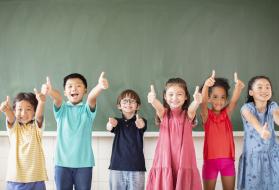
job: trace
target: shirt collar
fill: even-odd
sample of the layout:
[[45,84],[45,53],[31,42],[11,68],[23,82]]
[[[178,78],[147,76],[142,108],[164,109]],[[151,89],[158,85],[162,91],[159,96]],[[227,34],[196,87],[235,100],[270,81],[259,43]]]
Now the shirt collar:
[[81,106],[85,104],[81,101],[80,103],[76,104],[74,104],[69,101],[68,101],[65,103],[69,106]]

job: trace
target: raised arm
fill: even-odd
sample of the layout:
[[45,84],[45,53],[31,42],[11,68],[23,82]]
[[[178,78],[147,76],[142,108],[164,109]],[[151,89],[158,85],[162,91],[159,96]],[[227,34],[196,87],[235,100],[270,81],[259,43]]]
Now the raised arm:
[[202,89],[202,95],[201,112],[202,121],[204,124],[207,120],[208,116],[208,95],[209,97],[208,92],[209,88],[213,86],[215,82],[215,69],[214,71],[213,69],[212,74],[205,82]]
[[106,73],[102,72],[99,78],[98,83],[90,92],[88,95],[87,102],[92,110],[94,107],[95,109],[96,103],[97,98],[101,92],[109,87],[109,83],[107,79],[104,76],[104,74]]
[[235,71],[234,76],[234,78],[235,86],[232,97],[227,107],[227,112],[229,116],[231,115],[236,106],[242,91],[245,86],[243,82],[242,81],[238,79],[237,73]]
[[202,101],[202,96],[200,92],[199,94],[199,88],[197,85],[193,96],[194,98],[194,99],[190,105],[188,109],[188,115],[189,119],[193,120],[195,118],[196,114],[196,112],[198,108]]
[[8,121],[8,126],[9,128],[12,127],[12,126],[15,121],[15,115],[10,105],[10,100],[9,96],[7,96],[5,101],[2,102],[0,106],[0,111],[4,113],[6,115],[7,123]]
[[254,115],[247,109],[243,109],[241,112],[242,116],[249,122],[247,123],[250,123],[253,128],[260,134],[261,138],[266,139],[268,139],[270,137],[270,133],[268,129],[267,123],[265,123],[263,127],[262,127],[260,123]]
[[34,89],[34,90],[36,97],[37,101],[38,99],[38,103],[37,108],[35,114],[35,118],[38,124],[39,129],[40,128],[42,127],[43,119],[43,114],[46,100],[46,96],[41,92],[38,92],[37,89]]
[[150,103],[153,107],[155,110],[157,115],[160,119],[161,120],[162,120],[165,108],[164,110],[164,108],[160,101],[156,98],[156,94],[155,92],[154,85],[151,85],[150,88],[150,93],[149,91],[147,98],[148,96],[148,103]]
[[45,95],[49,95],[52,99],[54,104],[57,108],[61,108],[60,107],[62,104],[62,100],[63,100],[62,96],[58,90],[52,88],[52,87],[49,77],[46,78],[46,83],[42,85],[41,92],[41,93]]

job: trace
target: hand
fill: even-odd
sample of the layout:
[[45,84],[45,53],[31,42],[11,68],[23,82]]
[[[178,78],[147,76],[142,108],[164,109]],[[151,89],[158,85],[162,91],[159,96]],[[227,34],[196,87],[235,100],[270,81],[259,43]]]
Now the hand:
[[5,113],[8,109],[11,109],[10,104],[10,100],[9,96],[7,96],[5,101],[3,101],[0,105],[0,111]]
[[260,135],[262,139],[266,140],[270,138],[270,132],[269,132],[267,123],[265,123],[263,127],[262,127],[260,131]]
[[203,94],[199,93],[199,86],[196,86],[195,93],[194,91],[193,97],[195,102],[199,104],[202,103],[202,95]]
[[116,127],[118,123],[119,122],[115,119],[111,117],[109,117],[109,119],[108,123],[109,123],[111,127]]
[[104,90],[108,88],[109,87],[109,83],[107,79],[104,77],[105,72],[102,72],[99,78],[98,82],[98,86],[102,89]]
[[52,87],[49,77],[46,77],[46,83],[42,85],[41,89],[41,93],[44,95],[48,95],[49,93],[52,89]]
[[140,114],[136,114],[136,119],[135,123],[137,128],[141,129],[144,128],[145,124],[143,119],[138,115]]
[[212,75],[205,81],[204,85],[208,87],[212,87],[214,85],[215,81],[215,70],[212,70]]
[[244,84],[240,79],[239,81],[238,76],[236,72],[234,74],[234,79],[236,89],[237,88],[242,89],[246,86]]
[[156,93],[155,92],[154,85],[151,85],[150,88],[150,93],[149,91],[147,98],[148,96],[148,103],[153,103],[156,98]]
[[34,93],[35,91],[36,99],[39,101],[37,102],[41,102],[45,103],[46,102],[46,98],[45,94],[41,93],[43,92],[38,92],[36,88],[34,88]]

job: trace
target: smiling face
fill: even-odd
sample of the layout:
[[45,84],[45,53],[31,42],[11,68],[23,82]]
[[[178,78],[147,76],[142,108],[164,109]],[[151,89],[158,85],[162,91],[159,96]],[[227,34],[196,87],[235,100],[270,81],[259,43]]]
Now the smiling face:
[[129,96],[127,96],[122,99],[121,100],[119,105],[118,106],[118,107],[122,112],[124,116],[133,115],[135,114],[139,107],[139,104],[138,106],[137,101]]
[[174,84],[175,85],[170,85],[166,90],[166,92],[164,96],[164,98],[167,104],[169,105],[170,109],[182,108],[182,107],[184,103],[187,99],[185,92],[185,91],[181,86]]
[[34,118],[35,112],[34,108],[31,103],[25,100],[20,101],[16,102],[15,107],[15,115],[17,119],[20,123],[25,124],[29,123]]
[[72,104],[77,104],[81,102],[86,92],[86,88],[82,80],[78,78],[71,78],[67,80],[65,86],[64,94]]
[[215,87],[213,87],[210,94],[208,102],[211,103],[212,107],[212,110],[215,112],[220,112],[226,105],[227,97],[225,89],[221,87],[217,86]]
[[252,86],[252,87],[249,91],[249,95],[253,97],[254,99],[254,101],[265,102],[267,102],[272,96],[272,90],[270,82],[267,79],[261,78],[256,80],[255,81]]

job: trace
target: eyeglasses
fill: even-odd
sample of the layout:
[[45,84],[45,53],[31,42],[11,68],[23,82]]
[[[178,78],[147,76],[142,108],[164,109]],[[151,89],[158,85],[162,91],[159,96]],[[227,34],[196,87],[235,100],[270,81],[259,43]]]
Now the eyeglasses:
[[132,99],[122,99],[121,102],[123,104],[128,104],[128,103],[132,104],[136,104],[138,102],[136,100]]

